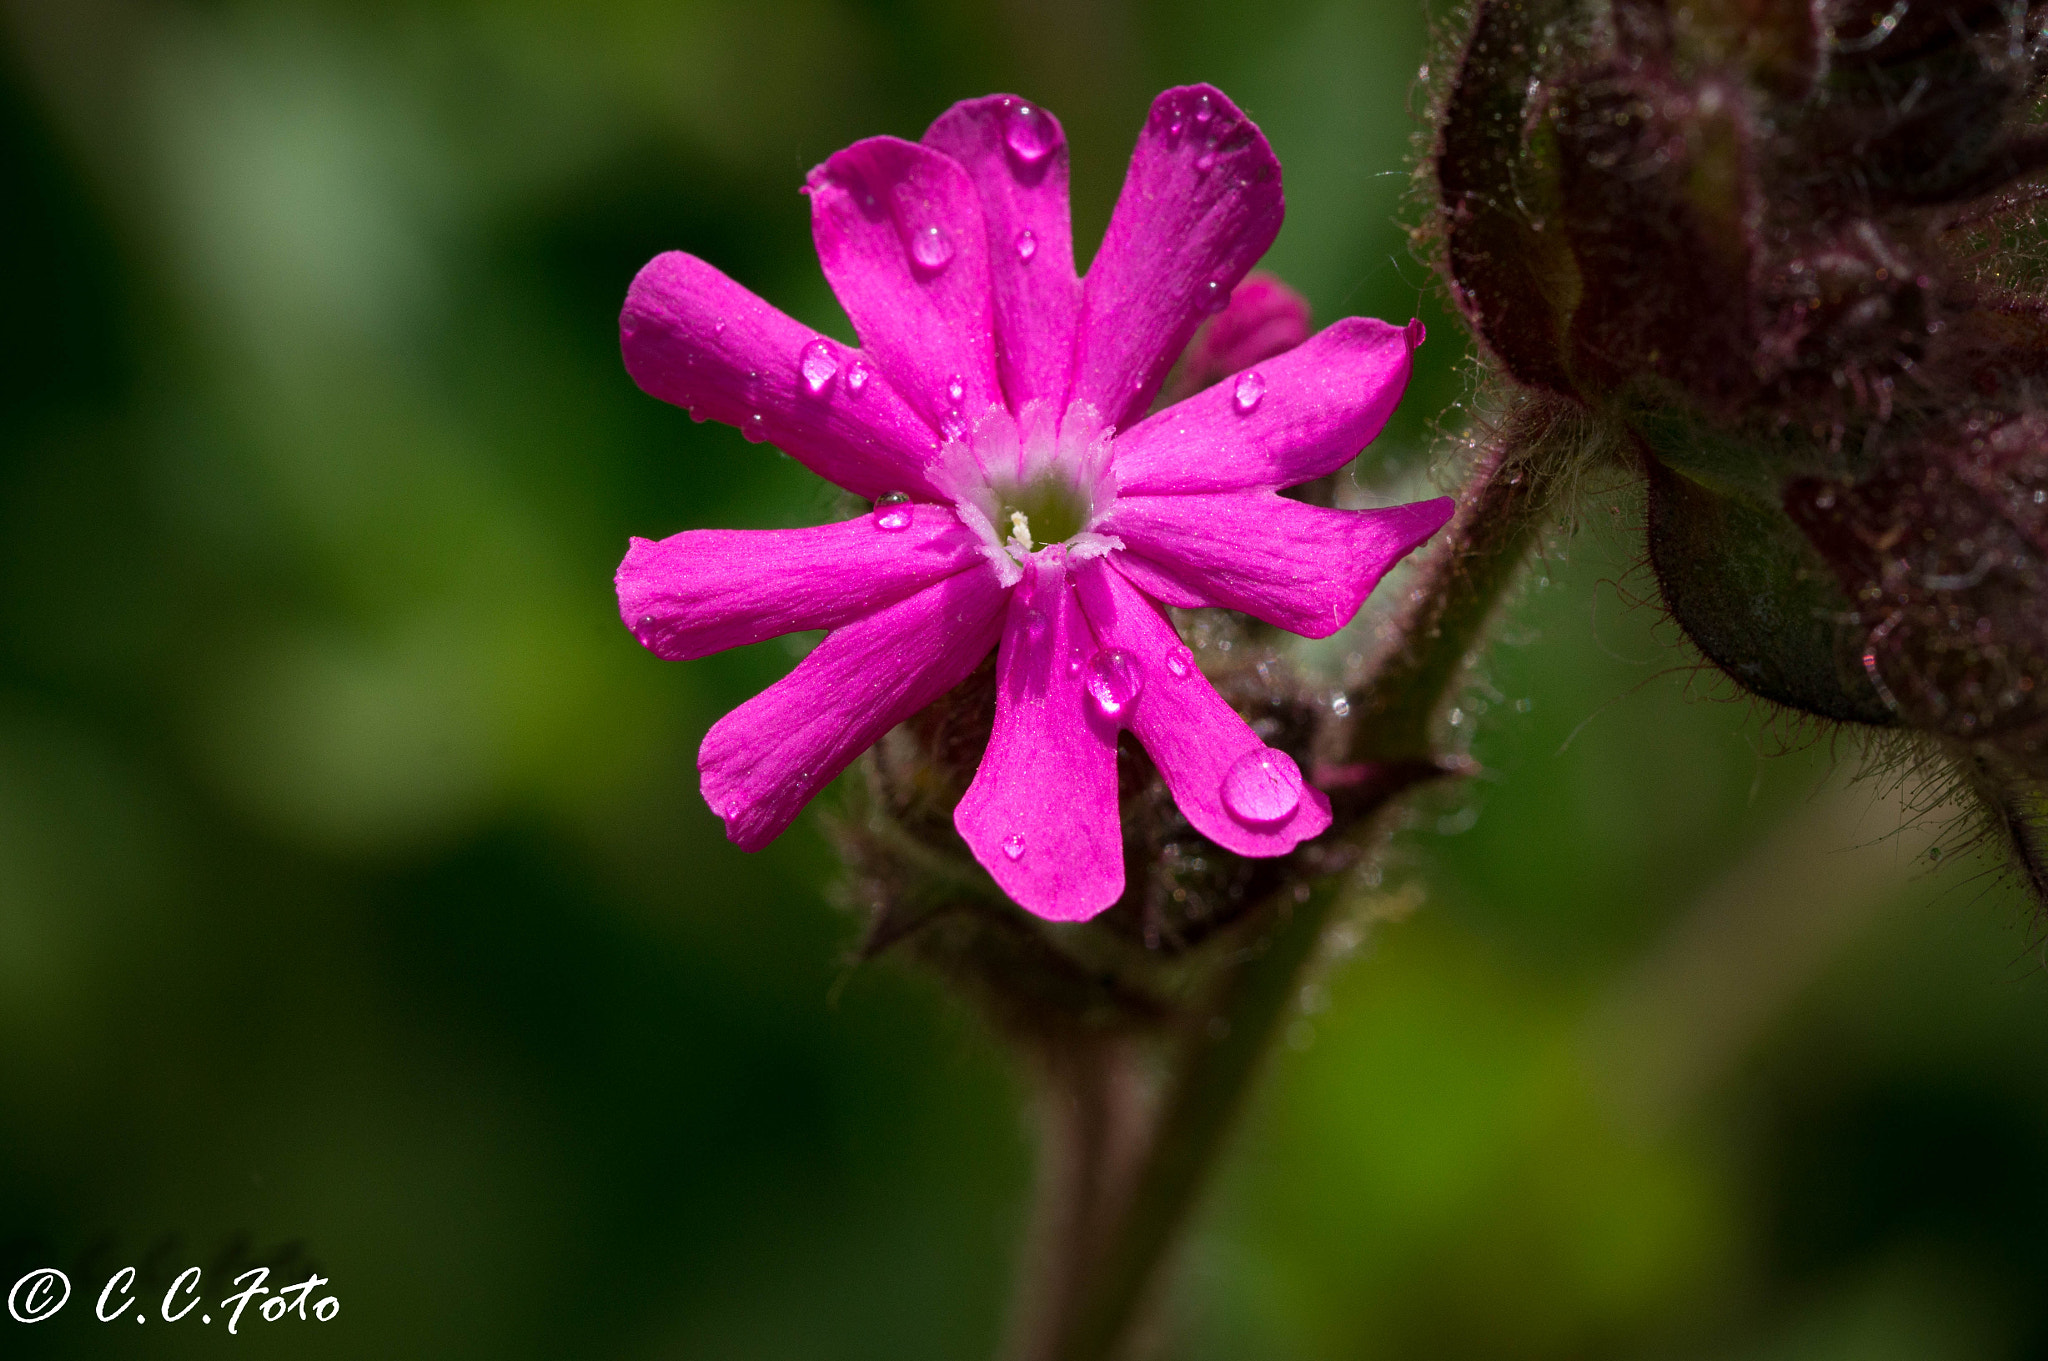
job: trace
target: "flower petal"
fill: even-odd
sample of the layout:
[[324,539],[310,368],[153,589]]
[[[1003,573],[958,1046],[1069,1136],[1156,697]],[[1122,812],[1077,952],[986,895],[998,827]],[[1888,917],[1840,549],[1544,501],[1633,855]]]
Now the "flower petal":
[[1232,290],[1271,245],[1284,215],[1280,168],[1261,132],[1221,92],[1205,84],[1167,90],[1156,99],[1140,137],[1106,235],[1085,279],[1072,398],[1091,402],[1113,426],[1126,427],[1143,414],[1200,322],[1226,305]]
[[988,248],[979,197],[964,168],[944,153],[893,137],[875,137],[842,150],[811,171],[805,188],[812,202],[813,233],[823,271],[861,338],[865,350],[934,427],[951,436],[1003,399],[996,373]]
[[1096,528],[1123,541],[1128,551],[1118,564],[1133,581],[1157,598],[1181,607],[1217,606],[1244,611],[1283,629],[1312,638],[1326,637],[1347,625],[1385,572],[1447,522],[1456,506],[1451,497],[1373,510],[1335,510],[1303,504],[1266,490],[1199,495],[1122,497]]
[[1032,558],[1023,583],[1012,593],[1001,649],[993,733],[973,781],[955,811],[955,827],[1003,891],[1026,909],[1049,920],[1076,921],[1090,919],[1122,897],[1125,882],[1116,767],[1117,728],[1088,700],[1081,667],[1097,648],[1070,584],[1064,556],[1055,548]]
[[[705,417],[734,425],[750,438],[768,440],[826,479],[870,500],[893,490],[937,497],[926,470],[940,443],[933,428],[878,374],[856,387],[849,379],[861,362],[858,352],[803,326],[699,259],[673,251],[651,261],[633,280],[621,318],[621,344],[626,368],[646,393]],[[814,392],[801,370],[808,346],[819,346],[833,364],[825,386]]]
[[1408,383],[1413,348],[1421,340],[1419,322],[1402,329],[1378,320],[1354,317],[1340,320],[1291,350],[1257,366],[1260,389],[1239,391],[1238,383],[1221,382],[1150,416],[1116,438],[1113,464],[1121,494],[1176,494],[1295,486],[1342,467],[1379,433]]
[[956,104],[931,125],[922,142],[956,160],[967,172],[979,194],[987,234],[999,370],[1011,411],[1021,411],[1026,401],[1041,400],[1063,409],[1069,385],[1082,288],[1074,270],[1068,194],[1068,149],[1061,126],[1049,112],[1014,95],[993,95]]
[[909,522],[899,529],[878,528],[874,515],[815,528],[757,531],[701,530],[685,532],[657,542],[635,537],[615,577],[622,618],[643,646],[669,660],[689,659],[801,630],[838,628],[952,574],[983,562],[979,536],[963,526],[948,507],[913,502],[891,510]]
[[1106,647],[1125,651],[1143,675],[1143,688],[1125,711],[1125,722],[1151,755],[1179,809],[1202,835],[1233,852],[1248,856],[1280,856],[1331,825],[1328,797],[1311,786],[1302,787],[1298,803],[1281,816],[1253,822],[1234,813],[1224,798],[1225,779],[1241,759],[1264,750],[1264,744],[1188,659],[1188,651],[1160,609],[1110,565],[1120,554],[1079,563],[1072,571],[1082,603],[1097,639]]
[[991,571],[963,571],[831,633],[787,676],[722,718],[708,733],[698,753],[702,794],[725,822],[728,838],[745,850],[758,850],[779,835],[818,792],[892,727],[926,707],[971,672],[997,642],[1006,591]]
[[1253,365],[1261,363],[1298,346],[1311,335],[1309,303],[1273,274],[1255,270],[1233,290],[1228,307],[1198,328],[1166,390],[1165,401],[1173,404]]

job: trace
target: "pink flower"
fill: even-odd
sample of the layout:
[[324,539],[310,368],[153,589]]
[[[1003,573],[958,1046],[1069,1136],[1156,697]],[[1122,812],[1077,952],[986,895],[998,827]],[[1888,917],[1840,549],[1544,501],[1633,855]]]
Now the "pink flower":
[[781,314],[704,262],[677,252],[654,259],[632,283],[621,321],[625,365],[646,392],[775,444],[830,481],[876,503],[872,515],[806,530],[687,532],[659,542],[635,539],[616,577],[623,618],[644,646],[668,659],[692,658],[802,629],[830,633],[789,675],[715,724],[700,748],[701,791],[738,846],[759,850],[864,749],[957,684],[999,645],[994,733],[954,822],[973,853],[1014,901],[1050,920],[1085,920],[1117,901],[1125,886],[1115,773],[1118,730],[1132,730],[1194,828],[1239,855],[1278,856],[1330,825],[1329,801],[1219,697],[1184,647],[1161,606],[1233,608],[1313,638],[1344,627],[1383,574],[1450,517],[1450,499],[1359,512],[1316,508],[1276,493],[1339,468],[1379,432],[1405,385],[1421,330],[1352,317],[1172,407],[1146,414],[1177,355],[1271,244],[1284,215],[1279,166],[1261,133],[1219,90],[1192,85],[1155,100],[1102,246],[1084,281],[1073,272],[1064,134],[1053,116],[1010,95],[956,104],[916,143],[876,136],[837,153],[808,176],[815,239],[824,271],[864,343],[855,351]]

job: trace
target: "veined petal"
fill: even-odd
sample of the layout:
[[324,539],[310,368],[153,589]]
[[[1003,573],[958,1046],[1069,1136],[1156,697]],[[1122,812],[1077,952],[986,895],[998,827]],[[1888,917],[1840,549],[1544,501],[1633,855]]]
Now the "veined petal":
[[1069,385],[1082,288],[1074,270],[1068,194],[1068,147],[1059,121],[1043,108],[1010,94],[959,102],[933,123],[922,141],[956,160],[966,171],[979,194],[987,234],[999,372],[1011,411],[1021,411],[1028,401],[1041,400],[1063,408]]
[[831,633],[787,676],[722,718],[708,733],[698,754],[702,794],[726,824],[728,838],[745,850],[758,850],[779,835],[819,791],[893,726],[921,710],[962,680],[996,644],[1006,591],[991,572],[965,570]]
[[1194,666],[1172,625],[1156,605],[1111,565],[1121,554],[1078,563],[1072,574],[1095,637],[1105,647],[1124,651],[1143,679],[1136,699],[1125,707],[1125,721],[1151,756],[1180,810],[1201,834],[1232,852],[1252,857],[1281,855],[1327,828],[1331,820],[1327,796],[1304,783],[1297,802],[1282,815],[1254,821],[1233,812],[1225,796],[1225,782],[1240,761],[1266,750],[1260,739]]
[[955,814],[955,825],[983,866],[1013,900],[1044,919],[1084,921],[1118,901],[1126,883],[1117,801],[1116,728],[1088,699],[1082,668],[1097,647],[1071,586],[1063,554],[1053,549],[1033,557],[1009,604],[1000,655],[994,726],[987,750]]
[[[632,282],[621,318],[621,345],[626,368],[645,392],[707,418],[736,426],[751,438],[768,440],[829,481],[870,500],[894,490],[937,497],[927,472],[940,443],[934,429],[880,375],[852,381],[863,362],[858,353],[793,320],[703,261],[672,251],[651,261]],[[802,371],[809,346],[831,360],[829,380],[815,392]]]
[[875,137],[853,144],[810,172],[805,190],[811,197],[814,239],[825,275],[860,336],[865,350],[934,427],[953,436],[1002,398],[995,362],[993,309],[987,242],[979,196],[965,169],[944,153],[893,137]]
[[1104,241],[1085,278],[1072,397],[1092,403],[1112,425],[1125,428],[1143,414],[1200,322],[1225,306],[1234,287],[1270,246],[1285,216],[1279,165],[1258,128],[1220,92],[1207,84],[1169,89],[1155,100],[1135,151]]
[[954,573],[983,565],[979,537],[963,525],[947,506],[912,502],[890,510],[891,518],[906,521],[900,528],[881,528],[873,515],[815,528],[757,531],[696,530],[655,542],[635,537],[615,577],[622,619],[644,647],[669,660],[689,659],[801,630],[839,628]]
[[1257,391],[1227,379],[1150,416],[1118,436],[1112,451],[1120,492],[1133,495],[1194,493],[1295,486],[1342,467],[1379,433],[1409,382],[1414,346],[1421,340],[1419,322],[1402,329],[1379,320],[1352,317],[1340,320],[1289,351],[1257,365]]
[[1243,611],[1291,632],[1314,638],[1326,637],[1348,624],[1385,572],[1448,521],[1456,506],[1450,497],[1380,509],[1337,510],[1307,505],[1266,490],[1177,496],[1128,496],[1121,498],[1096,528],[1121,539],[1128,550],[1118,562],[1129,578],[1155,597],[1180,607],[1219,606]]

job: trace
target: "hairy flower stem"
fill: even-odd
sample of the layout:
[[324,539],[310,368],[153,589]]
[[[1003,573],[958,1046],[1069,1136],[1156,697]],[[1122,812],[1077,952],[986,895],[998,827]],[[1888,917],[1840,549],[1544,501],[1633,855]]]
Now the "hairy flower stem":
[[[1271,925],[1171,1044],[1161,1096],[1126,1183],[1110,1164],[1089,1171],[1071,1165],[1094,1141],[1108,1159],[1111,1140],[1083,1130],[1091,1118],[1107,1130],[1108,1112],[1053,1125],[1033,1258],[1012,1354],[1016,1361],[1109,1361],[1127,1355],[1135,1323],[1155,1289],[1160,1269],[1316,954],[1329,921],[1352,912],[1362,888],[1354,870],[1324,875],[1302,898],[1287,888],[1258,915]],[[1350,823],[1341,835],[1365,858],[1383,833],[1387,809],[1412,784],[1461,769],[1464,762],[1432,750],[1430,729],[1550,515],[1568,458],[1591,434],[1567,405],[1538,399],[1512,412],[1486,449],[1461,498],[1462,510],[1431,558],[1394,641],[1364,685],[1355,754],[1373,773],[1349,801]],[[1092,1223],[1072,1202],[1083,1193],[1101,1198]],[[1055,1100],[1079,1100],[1080,1091],[1055,1089]]]

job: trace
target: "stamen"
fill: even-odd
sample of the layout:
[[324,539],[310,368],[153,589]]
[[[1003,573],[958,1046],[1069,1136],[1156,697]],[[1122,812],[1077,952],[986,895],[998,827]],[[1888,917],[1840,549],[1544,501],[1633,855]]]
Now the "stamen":
[[1012,511],[1010,518],[1014,537],[1021,543],[1025,551],[1029,552],[1034,550],[1029,522],[1025,513],[1021,511]]

